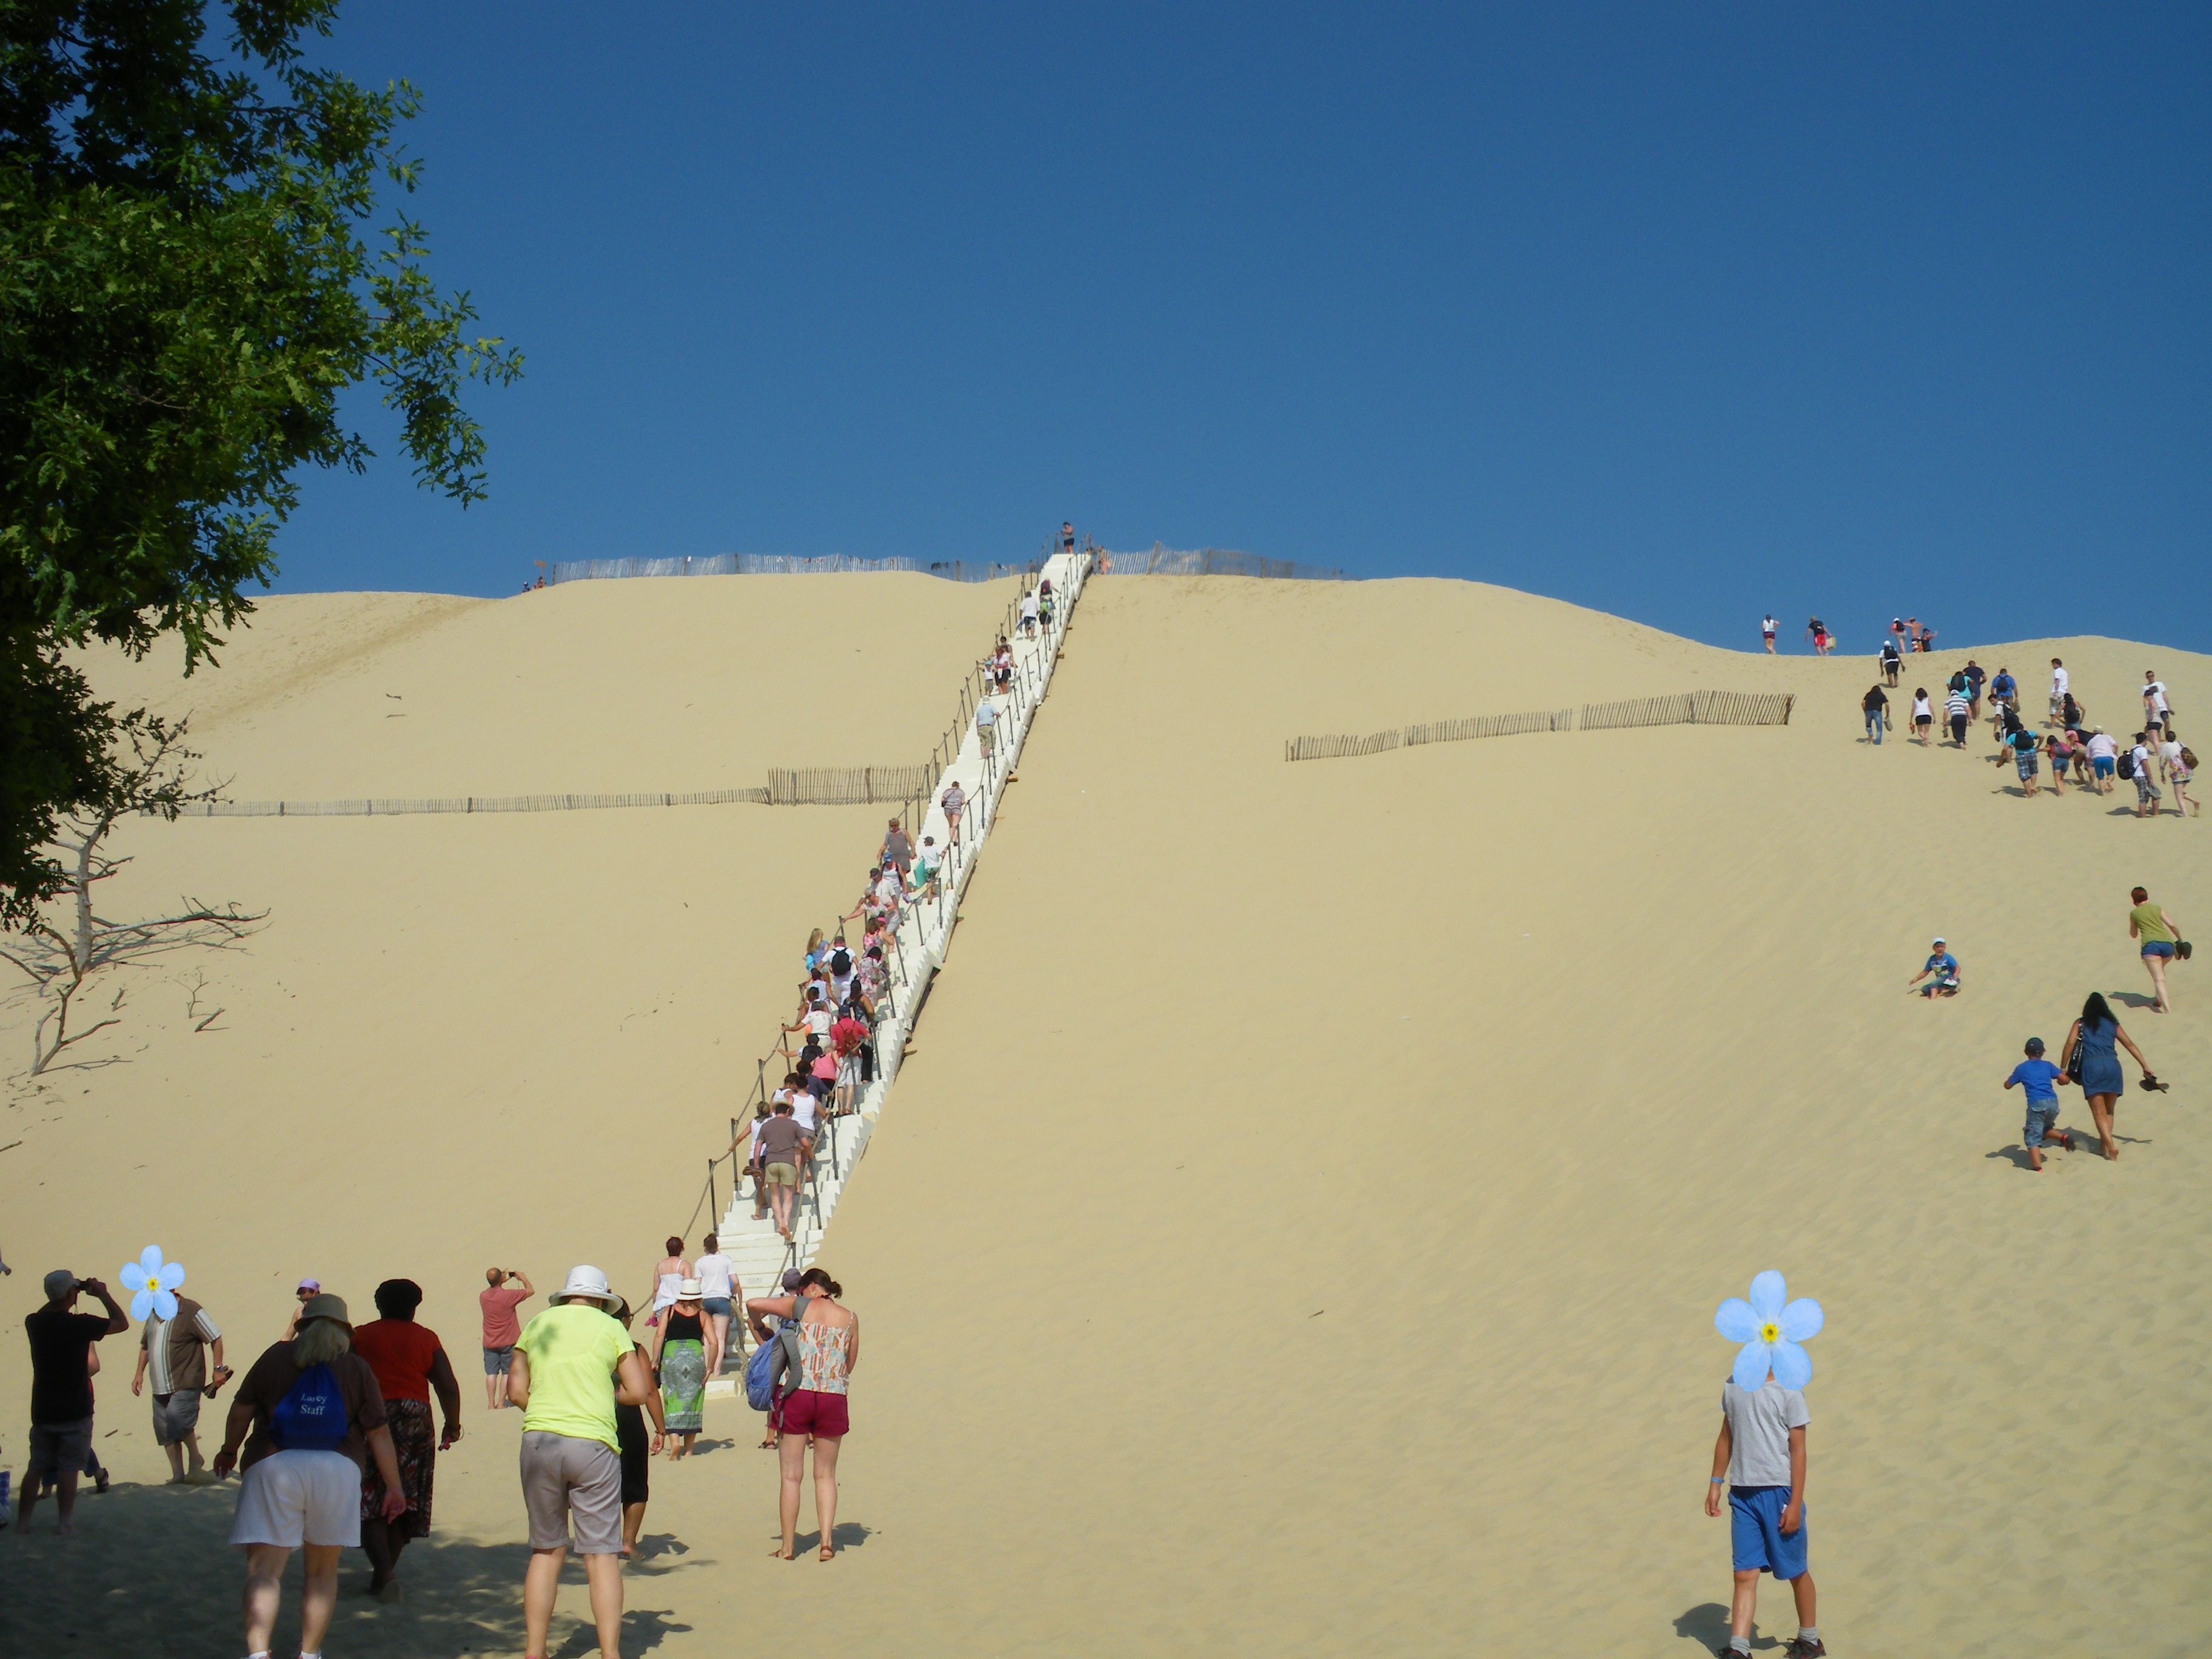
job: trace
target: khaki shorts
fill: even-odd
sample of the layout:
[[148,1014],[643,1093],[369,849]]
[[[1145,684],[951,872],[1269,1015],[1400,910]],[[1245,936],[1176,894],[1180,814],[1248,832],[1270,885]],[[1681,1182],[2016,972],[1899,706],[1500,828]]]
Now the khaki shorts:
[[797,1167],[788,1163],[771,1163],[764,1165],[763,1176],[766,1186],[782,1186],[795,1188],[799,1185]]
[[520,1468],[532,1550],[570,1548],[570,1521],[574,1524],[574,1549],[580,1554],[618,1554],[621,1549],[622,1481],[621,1463],[616,1449],[598,1441],[532,1430],[521,1436]]
[[153,1396],[152,1423],[156,1444],[164,1447],[185,1442],[196,1433],[203,1396],[196,1390],[178,1390],[169,1394]]

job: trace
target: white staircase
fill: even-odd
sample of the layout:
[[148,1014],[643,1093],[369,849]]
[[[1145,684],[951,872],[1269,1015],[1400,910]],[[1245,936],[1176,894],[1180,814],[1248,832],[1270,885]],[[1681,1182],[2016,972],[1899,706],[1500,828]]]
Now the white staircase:
[[[799,1191],[789,1242],[776,1233],[771,1219],[756,1219],[750,1181],[741,1176],[718,1231],[720,1249],[733,1262],[741,1297],[779,1294],[782,1272],[812,1265],[826,1228],[879,1121],[913,1025],[957,923],[959,897],[995,817],[1005,781],[1013,770],[1038,704],[1044,696],[1090,562],[1085,555],[1058,555],[1047,561],[1041,574],[1054,586],[1055,618],[1032,640],[1011,636],[1016,672],[1011,694],[992,694],[999,712],[995,751],[987,765],[971,719],[957,754],[933,787],[922,823],[908,827],[918,847],[925,834],[949,849],[934,898],[912,902],[892,939],[896,948],[890,967],[892,1012],[878,1022],[875,1037],[877,1074],[846,1116],[824,1120],[817,1136],[814,1167]],[[967,795],[957,844],[952,843],[938,799],[956,779]],[[732,1321],[727,1367],[741,1366],[747,1345],[741,1310]],[[726,1376],[708,1382],[710,1395],[734,1392],[735,1380]]]

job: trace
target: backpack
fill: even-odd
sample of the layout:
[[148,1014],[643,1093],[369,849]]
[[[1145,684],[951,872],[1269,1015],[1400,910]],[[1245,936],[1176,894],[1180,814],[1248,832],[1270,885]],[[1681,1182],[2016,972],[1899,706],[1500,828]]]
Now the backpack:
[[841,946],[832,953],[829,963],[833,975],[842,978],[850,975],[853,969],[853,959],[848,950]]
[[329,1364],[319,1363],[304,1370],[269,1415],[270,1434],[279,1449],[334,1450],[348,1437],[349,1422],[343,1395]]
[[2192,750],[2185,744],[2180,750],[2180,757],[2184,766],[2193,772],[2197,769],[2199,763]]
[[2120,779],[2131,781],[2135,775],[2136,768],[2132,750],[2124,750],[2118,755],[2116,765],[2117,775]]
[[799,1376],[801,1368],[798,1350],[798,1328],[803,1316],[805,1297],[797,1297],[792,1316],[783,1321],[772,1340],[759,1345],[747,1364],[745,1376],[747,1401],[751,1409],[765,1412],[773,1410],[781,1395],[790,1390],[778,1386],[781,1379]]

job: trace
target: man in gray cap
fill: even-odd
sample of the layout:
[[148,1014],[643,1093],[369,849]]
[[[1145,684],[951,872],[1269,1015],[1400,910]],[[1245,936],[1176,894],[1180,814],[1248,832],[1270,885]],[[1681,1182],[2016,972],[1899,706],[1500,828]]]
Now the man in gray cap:
[[[16,1528],[27,1532],[33,1509],[46,1482],[58,1491],[59,1533],[71,1534],[78,1478],[91,1448],[94,1407],[89,1370],[90,1344],[127,1329],[128,1319],[100,1279],[79,1279],[67,1269],[57,1269],[45,1275],[46,1304],[24,1319],[33,1368],[29,1451]],[[73,1311],[80,1290],[92,1292],[107,1309],[107,1317]]]

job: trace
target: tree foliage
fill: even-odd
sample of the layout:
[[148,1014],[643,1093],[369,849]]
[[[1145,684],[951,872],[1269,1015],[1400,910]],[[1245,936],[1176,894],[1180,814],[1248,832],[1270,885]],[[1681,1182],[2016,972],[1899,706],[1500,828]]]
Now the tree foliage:
[[468,331],[477,315],[465,293],[443,294],[426,274],[424,232],[403,213],[368,234],[383,194],[411,192],[418,168],[395,138],[420,101],[405,82],[376,91],[307,63],[302,40],[328,33],[337,0],[228,0],[226,42],[209,41],[210,0],[0,0],[0,920],[21,923],[63,880],[47,847],[60,814],[113,787],[120,719],[64,660],[64,649],[100,640],[142,655],[165,633],[181,635],[189,673],[252,606],[244,590],[271,574],[276,529],[295,507],[302,465],[362,470],[372,451],[339,415],[342,394],[365,380],[380,386],[419,482],[465,505],[484,492],[484,438],[459,401],[464,382],[507,383],[520,374],[520,355]]

